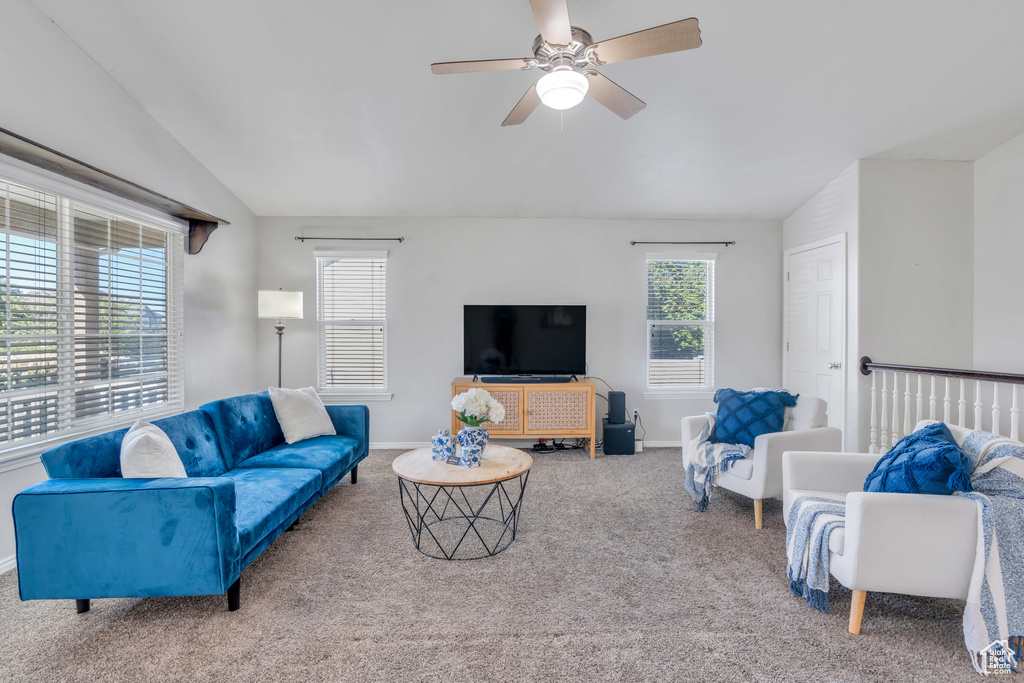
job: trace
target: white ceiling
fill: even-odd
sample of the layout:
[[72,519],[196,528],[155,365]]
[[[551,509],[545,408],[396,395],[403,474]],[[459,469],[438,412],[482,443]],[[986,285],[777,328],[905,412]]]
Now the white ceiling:
[[648,108],[624,122],[591,100],[565,113],[563,134],[559,134],[559,113],[541,106],[523,126],[504,128],[499,125],[538,74],[514,71],[434,77],[428,66],[434,61],[528,56],[537,29],[527,0],[363,0],[161,0],[36,0],[37,5],[258,215],[390,215],[602,217],[784,217],[856,159],[868,156],[973,160],[1024,130],[1024,3],[1014,0],[816,0],[674,1],[570,0],[570,18],[599,40],[692,16],[699,17],[704,44],[700,49],[601,67],[602,72],[647,102]]

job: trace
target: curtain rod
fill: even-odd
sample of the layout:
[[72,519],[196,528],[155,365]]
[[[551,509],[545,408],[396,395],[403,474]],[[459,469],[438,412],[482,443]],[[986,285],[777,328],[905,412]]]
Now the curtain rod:
[[330,240],[353,241],[396,241],[400,243],[405,241],[403,237],[391,238],[356,237],[313,237],[295,236],[295,240],[302,242],[309,240]]
[[630,246],[639,245],[723,245],[727,247],[737,243],[734,241],[630,241]]

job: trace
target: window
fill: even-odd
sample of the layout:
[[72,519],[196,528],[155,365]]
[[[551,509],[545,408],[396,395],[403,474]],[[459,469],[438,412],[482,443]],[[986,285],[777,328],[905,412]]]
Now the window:
[[131,416],[172,412],[183,407],[183,379],[181,373],[181,345],[182,304],[180,287],[183,237],[63,196],[0,178],[0,429],[0,450],[121,423]]
[[383,393],[387,386],[386,363],[386,280],[387,252],[317,252],[319,349],[318,358],[318,389],[328,393]]
[[714,313],[714,255],[702,255],[698,258],[670,258],[662,256],[649,256],[647,262],[648,385],[650,389],[710,389],[713,385]]

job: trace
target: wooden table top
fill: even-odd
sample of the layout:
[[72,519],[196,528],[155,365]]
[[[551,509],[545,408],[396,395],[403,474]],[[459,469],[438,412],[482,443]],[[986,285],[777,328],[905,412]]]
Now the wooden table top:
[[520,450],[495,444],[488,444],[481,458],[482,466],[471,468],[458,466],[432,460],[431,448],[419,448],[399,456],[393,463],[393,470],[400,478],[422,484],[441,486],[461,486],[494,483],[511,479],[525,473],[532,467],[533,461],[530,455]]

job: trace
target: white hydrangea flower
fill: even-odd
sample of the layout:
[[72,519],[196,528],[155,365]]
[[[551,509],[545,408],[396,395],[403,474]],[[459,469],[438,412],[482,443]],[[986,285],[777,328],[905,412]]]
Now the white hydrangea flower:
[[485,390],[477,388],[473,388],[453,398],[450,406],[458,413],[479,422],[490,421],[496,424],[505,418],[505,408]]

